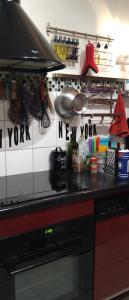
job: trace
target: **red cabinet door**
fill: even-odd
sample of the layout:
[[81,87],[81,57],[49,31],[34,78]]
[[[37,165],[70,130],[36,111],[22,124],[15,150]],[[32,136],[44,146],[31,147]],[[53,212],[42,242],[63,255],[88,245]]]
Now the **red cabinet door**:
[[129,214],[126,214],[122,216],[114,216],[104,220],[98,221],[96,224],[95,235],[96,233],[95,244],[95,263],[94,284],[94,300],[101,300],[106,298],[110,299],[111,295],[119,294],[129,289]]

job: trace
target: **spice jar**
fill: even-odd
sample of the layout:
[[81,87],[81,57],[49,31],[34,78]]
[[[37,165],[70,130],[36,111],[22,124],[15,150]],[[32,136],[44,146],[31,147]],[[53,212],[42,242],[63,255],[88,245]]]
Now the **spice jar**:
[[97,158],[95,157],[91,157],[90,160],[90,172],[93,173],[97,173]]

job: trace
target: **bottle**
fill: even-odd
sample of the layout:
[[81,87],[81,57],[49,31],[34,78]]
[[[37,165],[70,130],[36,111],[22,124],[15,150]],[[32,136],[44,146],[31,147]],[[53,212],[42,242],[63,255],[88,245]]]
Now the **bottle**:
[[82,157],[82,160],[85,161],[86,159],[86,141],[83,135],[81,135],[78,142],[78,147],[79,155],[83,156]]
[[67,55],[67,48],[66,43],[66,39],[65,35],[62,39],[62,60],[65,62]]
[[53,41],[53,48],[56,53],[57,53],[57,49],[58,39],[57,35],[55,35]]
[[71,134],[70,138],[70,142],[68,143],[67,154],[67,165],[68,169],[72,169],[72,164],[73,154],[76,154],[78,150],[78,143],[76,142],[76,138],[74,134]]

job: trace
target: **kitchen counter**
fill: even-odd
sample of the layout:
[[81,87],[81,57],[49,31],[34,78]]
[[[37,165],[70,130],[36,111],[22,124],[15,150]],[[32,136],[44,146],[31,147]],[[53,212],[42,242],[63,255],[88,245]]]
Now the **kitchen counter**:
[[4,177],[0,179],[1,190],[0,195],[0,217],[15,215],[20,213],[33,211],[45,208],[50,208],[65,204],[70,203],[81,201],[91,198],[97,199],[109,197],[115,194],[121,195],[125,194],[129,192],[129,181],[121,181],[114,177],[108,175],[94,174],[90,174],[87,172],[79,173],[67,172],[63,172],[55,173],[46,171],[46,172],[31,173],[12,176]]
[[[125,206],[116,206],[114,211],[114,204],[110,203],[110,197],[115,195],[114,200],[125,205],[129,194],[129,181],[120,181],[116,178],[111,176],[98,174],[90,174],[85,172],[81,173],[74,173],[69,171],[60,173],[46,172],[24,174],[7,177],[0,179],[1,188],[0,203],[0,233],[1,253],[1,262],[11,260],[13,257],[17,259],[22,258],[23,267],[27,265],[32,266],[32,260],[26,259],[27,255],[31,249],[31,234],[36,234],[40,231],[39,239],[42,244],[42,235],[48,229],[53,230],[57,224],[65,224],[70,221],[75,221],[74,226],[76,232],[76,221],[85,218],[89,223],[83,223],[83,228],[90,238],[91,245],[94,247],[91,256],[95,263],[93,268],[92,261],[90,269],[88,260],[88,277],[92,282],[92,276],[94,281],[94,300],[100,300],[105,298],[105,296],[113,294],[129,286],[126,282],[121,284],[117,277],[118,267],[116,268],[116,274],[113,266],[112,269],[117,287],[112,286],[112,280],[110,280],[110,270],[112,263],[111,249],[109,246],[116,247],[115,255],[121,251],[121,258],[128,257],[129,249],[127,246],[129,241],[128,236],[129,229],[128,222],[129,215],[125,210]],[[34,237],[34,244],[32,249],[34,251],[34,264],[37,259],[37,253],[40,260],[38,244],[41,248],[41,244],[36,242]],[[107,278],[103,290],[101,285],[105,274],[105,267],[106,269]],[[100,209],[100,214],[106,219],[96,218],[97,213],[97,209]],[[104,202],[104,208],[108,214],[108,218],[103,216],[103,204]],[[126,259],[124,265],[124,270],[126,269],[128,275],[128,265]],[[102,298],[100,294],[101,290],[104,293]],[[92,288],[90,285],[90,296],[92,293]],[[117,238],[119,238],[119,243],[115,243]],[[124,280],[129,280],[126,274]],[[62,232],[63,240],[66,235]],[[22,265],[20,261],[18,268]],[[35,245],[37,245],[37,250],[35,250]],[[119,260],[117,256],[117,265]],[[101,267],[103,261],[104,267]],[[106,203],[111,205],[105,206]],[[123,251],[123,244],[125,250]],[[23,258],[25,255],[25,262]],[[100,202],[102,205],[100,208]]]

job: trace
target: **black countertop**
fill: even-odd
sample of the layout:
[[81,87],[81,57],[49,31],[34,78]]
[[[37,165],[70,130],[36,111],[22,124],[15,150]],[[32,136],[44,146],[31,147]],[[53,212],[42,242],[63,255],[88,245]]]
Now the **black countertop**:
[[114,195],[123,195],[123,193],[127,194],[129,191],[129,181],[121,181],[116,178],[111,176],[98,174],[80,173],[74,173],[70,171],[64,172],[55,173],[47,171],[46,172],[30,173],[11,176],[5,177],[0,178],[0,217],[14,214],[43,208],[47,208],[54,207],[58,205],[63,205],[66,203],[81,201],[91,198],[98,199],[103,198],[110,197]]

